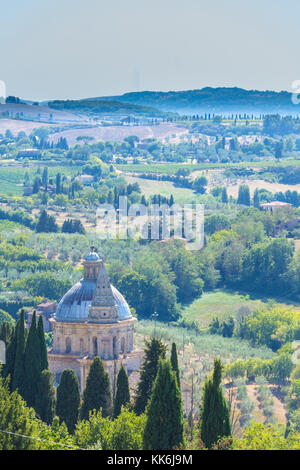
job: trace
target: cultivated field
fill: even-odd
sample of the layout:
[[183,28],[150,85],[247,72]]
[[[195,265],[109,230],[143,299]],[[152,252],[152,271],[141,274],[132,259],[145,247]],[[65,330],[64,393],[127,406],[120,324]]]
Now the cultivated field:
[[144,347],[144,339],[149,339],[152,335],[162,339],[167,346],[170,353],[172,342],[176,342],[177,346],[179,365],[183,380],[189,384],[192,382],[192,376],[194,376],[195,394],[195,402],[197,407],[199,405],[203,382],[212,369],[214,358],[221,357],[224,364],[232,362],[238,359],[248,359],[252,357],[267,359],[274,357],[274,353],[269,348],[263,347],[253,347],[246,341],[235,338],[223,338],[222,336],[203,333],[197,335],[193,330],[158,322],[155,329],[155,321],[141,320],[135,325],[135,346],[139,348]]
[[249,179],[242,180],[238,180],[233,184],[226,185],[228,194],[236,198],[238,194],[239,185],[243,184],[247,184],[249,187],[251,196],[253,196],[255,189],[265,189],[273,193],[280,192],[280,191],[285,192],[289,190],[294,191],[300,192],[300,184],[293,185],[276,183],[272,183],[264,180],[258,179],[253,180]]
[[[269,384],[265,386],[268,388],[270,395],[270,399],[273,403],[272,409],[273,411],[272,421],[275,423],[286,425],[287,421],[287,409],[279,386],[273,384]],[[264,411],[259,392],[259,385],[252,383],[245,386],[248,397],[253,407],[250,418],[256,422],[267,423],[271,421],[264,415]],[[241,402],[237,397],[237,387],[227,385],[226,388],[228,399],[231,394],[233,398],[232,402],[232,406],[234,418],[233,417],[234,424],[233,429],[234,435],[241,436],[243,427],[246,423],[242,424],[243,416],[240,408]]]
[[180,169],[184,168],[188,170],[192,173],[198,171],[213,169],[229,169],[233,167],[242,168],[258,169],[270,166],[271,165],[277,167],[296,166],[300,166],[300,160],[292,159],[286,159],[280,162],[270,159],[264,159],[254,162],[224,163],[198,163],[194,164],[178,163],[155,163],[147,164],[143,163],[135,164],[119,164],[115,165],[117,169],[131,173],[144,173],[167,174],[175,174]]
[[103,126],[105,127],[98,126],[80,129],[76,128],[52,134],[49,138],[50,141],[57,142],[60,137],[63,137],[67,139],[69,146],[71,146],[77,143],[76,138],[83,135],[94,137],[95,141],[120,141],[129,136],[135,135],[141,140],[151,138],[162,140],[168,136],[185,134],[187,130],[171,123],[163,123],[159,125],[149,126],[142,125],[138,126]]
[[10,130],[14,136],[17,136],[19,132],[23,131],[24,132],[28,135],[33,131],[31,130],[41,127],[50,127],[57,126],[57,124],[52,124],[37,122],[28,121],[12,119],[0,119],[0,133],[4,135],[6,131],[6,130]]
[[13,103],[7,103],[5,104],[0,104],[0,113],[9,112],[10,116],[8,117],[17,117],[22,119],[39,120],[46,122],[50,122],[50,121],[63,123],[70,122],[68,123],[88,122],[89,120],[86,116],[66,111],[57,110],[44,105],[36,106],[24,103],[15,104]]
[[[36,163],[35,166],[25,166],[27,167],[17,166],[13,167],[7,166],[0,166],[0,193],[4,194],[15,195],[23,195],[23,185],[25,174],[27,171],[30,175],[33,171],[35,174],[37,167]],[[49,177],[54,177],[58,173],[66,175],[73,175],[78,173],[78,169],[74,167],[68,166],[49,166],[48,169],[49,173]]]

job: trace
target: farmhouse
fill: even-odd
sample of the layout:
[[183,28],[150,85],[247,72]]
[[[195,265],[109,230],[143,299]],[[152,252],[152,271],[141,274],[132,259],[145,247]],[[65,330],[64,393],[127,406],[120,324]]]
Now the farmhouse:
[[279,201],[274,201],[270,202],[261,204],[260,205],[261,210],[269,211],[273,211],[282,208],[289,207],[293,207],[292,204]]
[[38,159],[41,157],[41,153],[40,150],[36,149],[22,149],[24,150],[20,150],[17,155],[17,158],[27,158]]
[[[37,306],[36,312],[37,320],[41,315],[43,319],[43,324],[45,332],[48,332],[52,330],[52,324],[50,320],[54,315],[57,307],[57,303],[54,301],[55,302],[48,301],[46,298],[43,303],[42,303]],[[32,321],[33,311],[31,311],[27,313],[27,320],[26,327],[29,328],[31,324]]]
[[[51,195],[55,194],[56,190],[56,186],[48,183],[46,188],[43,186],[40,187],[41,192],[42,191],[46,191]],[[27,186],[29,187],[24,187],[23,194],[25,196],[30,196],[32,193],[33,195],[33,187],[31,186]]]
[[93,182],[94,180],[94,176],[85,174],[81,174],[83,175],[79,175],[75,178],[78,180],[82,183],[85,184],[89,184]]

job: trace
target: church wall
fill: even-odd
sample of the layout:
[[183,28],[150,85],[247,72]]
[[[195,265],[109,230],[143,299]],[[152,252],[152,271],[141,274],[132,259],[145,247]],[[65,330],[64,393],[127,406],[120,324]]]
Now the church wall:
[[57,353],[67,354],[69,353],[83,355],[87,354],[90,356],[98,355],[104,359],[112,359],[120,354],[129,353],[133,348],[133,319],[113,324],[70,323],[64,322],[53,322],[53,351]]
[[81,381],[81,369],[80,364],[77,357],[72,356],[58,355],[48,354],[49,368],[54,375],[55,381],[57,385],[59,384],[61,375],[64,370],[69,369],[73,369],[80,383]]

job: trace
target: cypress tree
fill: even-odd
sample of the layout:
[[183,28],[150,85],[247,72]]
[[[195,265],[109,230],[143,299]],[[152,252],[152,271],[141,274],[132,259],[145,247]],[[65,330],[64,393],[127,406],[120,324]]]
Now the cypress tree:
[[47,348],[45,338],[42,315],[40,315],[38,321],[37,332],[39,341],[40,355],[40,370],[42,371],[48,369],[48,361]]
[[150,341],[145,340],[146,347],[144,353],[144,359],[141,368],[140,380],[137,388],[135,400],[134,410],[137,415],[142,414],[145,410],[152,391],[152,387],[156,377],[158,368],[158,362],[160,357],[165,359],[166,353],[166,347],[161,340],[155,338],[151,338]]
[[74,371],[70,369],[65,369],[61,376],[60,383],[57,389],[57,393],[56,414],[60,418],[60,422],[65,422],[66,425],[70,433],[73,433],[77,422],[79,417],[80,394],[79,387],[79,383],[76,375]]
[[260,206],[260,201],[259,192],[257,188],[256,188],[254,192],[253,200],[253,204],[255,208],[259,208]]
[[205,382],[203,391],[201,425],[200,432],[201,430],[201,438],[206,447],[210,449],[220,438],[226,437],[231,435],[230,414],[228,406],[221,387],[222,369],[222,364],[220,359],[215,359],[214,364],[214,368],[212,376],[208,377]]
[[83,401],[81,409],[81,419],[89,419],[89,415],[90,411],[102,409],[102,416],[107,418],[111,413],[111,398],[110,381],[108,373],[105,371],[103,363],[99,357],[95,357],[91,364],[83,396]]
[[48,178],[48,167],[44,167],[42,178],[42,183],[45,188],[45,190],[47,190]]
[[114,418],[118,417],[121,411],[122,406],[126,406],[130,401],[130,397],[128,377],[124,368],[123,365],[122,365],[119,371],[117,379],[117,389],[114,404],[114,412],[113,414]]
[[171,450],[184,444],[184,425],[182,403],[181,395],[176,377],[176,373],[172,370],[170,361],[160,359],[159,363],[157,376],[155,380],[152,393],[146,411],[146,421],[143,438],[143,448],[147,450],[160,450],[158,449]]
[[46,211],[47,210],[43,210],[40,215],[39,219],[36,226],[36,232],[40,233],[43,232],[57,232],[58,230],[58,225],[56,224],[54,216],[48,215]]
[[62,174],[58,173],[57,172],[55,185],[56,187],[56,194],[60,194],[61,192],[61,175]]
[[10,376],[10,389],[12,389],[13,376],[16,353],[17,335],[17,325],[16,325],[13,332],[12,333],[11,338],[7,346],[6,351],[6,362],[3,368],[3,377],[7,378],[6,377]]
[[239,185],[238,197],[237,202],[238,204],[250,206],[251,201],[250,200],[250,193],[249,186],[247,185],[241,185],[240,187]]
[[228,196],[226,187],[224,187],[222,191],[222,193],[221,197],[222,203],[226,203],[227,205],[228,201]]
[[46,232],[47,230],[47,222],[48,218],[47,213],[45,210],[43,210],[40,215],[39,219],[36,226],[36,230],[38,233],[42,232]]
[[178,363],[177,350],[176,345],[173,341],[172,345],[171,354],[171,363],[172,369],[176,374],[178,385],[180,390],[180,376]]
[[16,336],[16,351],[15,358],[13,375],[12,384],[12,390],[18,389],[20,394],[23,395],[25,375],[24,372],[25,341],[25,327],[24,310],[22,309],[19,319],[17,323]]
[[41,366],[40,357],[40,344],[38,335],[37,331],[36,320],[36,315],[35,311],[34,311],[25,349],[25,354],[24,365],[25,375],[23,395],[28,405],[34,407],[37,394],[37,386],[40,379]]
[[55,412],[55,389],[53,385],[53,378],[51,372],[48,370],[43,370],[38,384],[37,391],[37,395],[35,403],[35,409],[41,420],[50,425],[53,420]]
[[14,327],[11,323],[7,321],[3,321],[0,326],[0,340],[4,341],[4,342],[7,347],[13,337],[14,331]]

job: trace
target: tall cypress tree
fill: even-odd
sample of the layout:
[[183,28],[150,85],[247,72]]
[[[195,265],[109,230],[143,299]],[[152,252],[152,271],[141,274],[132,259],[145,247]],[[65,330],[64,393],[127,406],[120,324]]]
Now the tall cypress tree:
[[253,200],[253,204],[255,208],[259,208],[260,206],[260,197],[258,188],[256,188],[254,192]]
[[41,366],[40,357],[40,344],[38,335],[37,330],[36,319],[36,315],[35,311],[34,311],[30,328],[26,344],[25,352],[24,367],[25,374],[24,387],[23,395],[28,405],[34,407],[37,394],[37,386],[40,379]]
[[43,370],[38,384],[37,390],[37,394],[35,404],[35,409],[37,413],[41,420],[50,425],[53,420],[55,412],[55,389],[53,385],[53,378],[51,372],[48,370]]
[[6,362],[3,368],[3,377],[7,377],[10,376],[10,389],[12,389],[13,376],[16,353],[17,335],[17,326],[16,324],[12,333],[11,338],[6,348]]
[[39,341],[40,353],[40,365],[41,371],[48,369],[48,359],[47,348],[45,338],[42,315],[40,315],[38,321],[37,332]]
[[141,368],[140,380],[137,388],[135,400],[134,410],[138,415],[144,412],[145,410],[152,391],[152,387],[156,377],[158,369],[158,362],[160,357],[165,359],[166,353],[166,347],[161,340],[155,338],[151,338],[150,341],[145,340],[146,347],[144,353],[144,359]]
[[43,210],[40,215],[39,219],[36,226],[36,231],[39,232],[46,232],[47,230],[47,222],[48,218],[46,210]]
[[119,371],[117,379],[117,389],[114,404],[114,411],[113,415],[115,419],[119,414],[120,414],[122,406],[126,406],[130,401],[130,395],[128,377],[124,368],[123,365],[122,365]]
[[204,386],[202,402],[201,431],[201,439],[207,448],[211,448],[220,438],[229,436],[231,435],[230,414],[228,405],[225,398],[221,387],[222,369],[222,364],[220,359],[215,359],[214,364],[214,368],[212,376],[208,377],[205,382]]
[[88,419],[90,411],[102,409],[102,414],[105,418],[111,414],[112,401],[110,386],[110,381],[108,373],[105,371],[103,363],[99,357],[95,357],[91,364],[83,396],[83,401],[81,409],[81,419]]
[[6,346],[7,347],[12,338],[14,331],[14,327],[11,323],[7,321],[3,321],[0,326],[0,340],[4,341],[4,342]]
[[70,369],[65,369],[62,374],[59,385],[57,389],[57,394],[56,413],[62,423],[64,421],[70,433],[73,433],[77,422],[79,417],[80,394],[79,387],[79,383],[76,375],[74,371]]
[[222,203],[226,203],[227,205],[228,201],[228,196],[226,187],[224,187],[222,191],[222,193],[221,197]]
[[157,376],[155,380],[152,393],[146,411],[146,421],[143,439],[143,448],[147,450],[157,450],[161,449],[168,450],[178,447],[184,444],[184,427],[183,412],[181,394],[177,381],[176,374],[172,369],[170,361],[160,359]]
[[250,190],[248,185],[243,185],[239,186],[239,187],[237,203],[240,204],[250,206],[251,201],[250,198]]
[[25,374],[24,368],[25,350],[25,327],[24,310],[22,309],[19,319],[17,323],[16,336],[16,351],[15,358],[13,375],[12,384],[12,390],[18,389],[20,394],[23,395],[24,388]]
[[180,376],[178,362],[177,352],[176,343],[173,342],[172,344],[171,355],[171,363],[172,369],[176,374],[177,379],[179,388],[180,390]]

